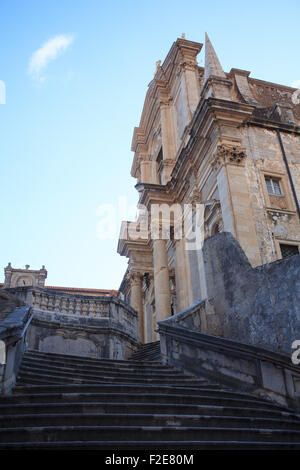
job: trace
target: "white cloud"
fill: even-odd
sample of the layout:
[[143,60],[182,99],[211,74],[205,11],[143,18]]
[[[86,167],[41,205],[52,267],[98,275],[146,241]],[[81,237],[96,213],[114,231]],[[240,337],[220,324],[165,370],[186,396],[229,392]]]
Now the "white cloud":
[[29,66],[29,72],[32,77],[33,78],[39,81],[42,81],[46,78],[42,76],[42,73],[46,68],[49,63],[54,60],[66,50],[70,45],[73,42],[74,38],[72,35],[57,35],[46,42],[37,50],[33,54],[30,59]]
[[300,88],[300,80],[296,80],[292,82],[291,87],[296,88]]

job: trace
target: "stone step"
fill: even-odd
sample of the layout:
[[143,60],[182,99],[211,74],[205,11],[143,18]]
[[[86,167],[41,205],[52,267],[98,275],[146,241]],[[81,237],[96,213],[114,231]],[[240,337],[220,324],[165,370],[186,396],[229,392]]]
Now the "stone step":
[[122,440],[101,442],[97,441],[66,441],[44,442],[27,442],[5,443],[0,443],[0,450],[93,450],[108,450],[117,453],[116,449],[128,451],[141,450],[153,450],[156,456],[158,450],[165,451],[176,450],[193,450],[204,451],[227,450],[231,451],[238,450],[247,451],[256,450],[261,451],[296,450],[300,450],[300,443],[292,442],[268,442],[267,440],[258,442],[248,441],[229,441],[220,440],[214,441],[196,440],[192,439],[189,441],[172,441],[162,440],[158,442],[139,440],[126,441]]
[[202,415],[219,414],[225,416],[241,416],[266,417],[295,420],[295,416],[284,411],[280,411],[276,407],[272,408],[267,408],[260,404],[256,405],[251,402],[247,404],[243,402],[240,407],[238,403],[224,405],[219,403],[219,405],[206,403],[202,404],[178,403],[161,403],[148,401],[144,403],[138,402],[129,402],[106,401],[102,402],[96,401],[88,401],[80,400],[78,396],[78,401],[74,401],[72,396],[67,402],[68,397],[64,396],[59,402],[46,402],[24,403],[4,405],[0,403],[0,415],[36,414],[71,414],[104,414],[108,413],[133,414],[148,414],[152,415],[159,414],[183,414]]
[[103,371],[108,370],[118,372],[129,372],[141,373],[142,370],[144,374],[145,373],[153,373],[151,372],[163,373],[167,372],[172,373],[178,373],[178,370],[168,366],[160,365],[161,366],[151,364],[146,367],[141,367],[133,363],[134,364],[129,363],[129,364],[118,367],[111,364],[103,363],[100,361],[96,365],[92,364],[86,364],[81,362],[77,363],[72,361],[68,361],[60,360],[56,358],[51,359],[43,358],[37,358],[26,356],[22,359],[22,364],[23,364],[29,367],[32,366],[36,366],[45,367],[49,366],[54,367],[63,367],[73,369],[80,369],[96,371]]
[[[150,342],[141,344],[138,349],[137,351],[142,350],[152,349],[155,348],[160,347],[160,341],[158,340],[159,341]],[[134,354],[137,352],[132,353]]]
[[65,395],[69,398],[73,394],[75,399],[78,395],[82,396],[90,394],[98,396],[116,394],[140,396],[148,397],[164,395],[173,396],[178,400],[180,396],[186,396],[190,399],[194,398],[195,400],[200,401],[205,397],[215,398],[217,400],[221,398],[229,398],[237,400],[245,399],[250,400],[256,403],[262,403],[265,405],[274,407],[274,403],[264,400],[260,401],[253,395],[246,393],[223,389],[210,385],[206,384],[196,387],[172,387],[159,385],[123,384],[106,383],[99,385],[64,385],[58,386],[54,385],[38,386],[24,386],[16,388],[13,395],[4,397],[4,402],[9,403],[17,403],[27,401],[33,401],[35,398],[44,401],[57,398],[58,400]]
[[[197,387],[187,387],[163,385],[143,384],[114,383],[92,384],[82,384],[34,385],[17,386],[14,390],[13,396],[24,395],[44,394],[55,393],[59,395],[66,393],[79,393],[106,392],[110,393],[112,392],[127,393],[134,392],[146,395],[150,393],[169,394],[198,395],[200,390],[208,393],[210,392],[214,393],[214,391],[221,390],[225,392],[229,391],[234,394],[239,393],[235,396],[246,396],[255,400],[256,398],[249,394],[245,394],[224,389],[212,384],[206,383],[205,382],[201,385],[197,385]],[[20,398],[24,399],[25,397]]]
[[207,427],[195,426],[191,427],[187,426],[41,426],[35,427],[4,428],[0,429],[0,443],[32,441],[32,442],[67,441],[99,441],[120,440],[124,441],[141,440],[156,442],[163,440],[188,441],[196,439],[197,440],[213,441],[220,440],[244,440],[254,442],[260,441],[277,442],[294,442],[299,444],[300,440],[300,430],[284,429],[285,430],[271,429],[264,429],[237,427]]
[[154,361],[160,357],[160,354],[153,354],[149,355],[148,353],[142,355],[136,356],[135,360],[144,361]]
[[23,384],[53,384],[58,383],[62,384],[69,383],[88,383],[92,384],[112,382],[139,384],[139,383],[152,384],[164,384],[184,386],[191,386],[203,384],[203,379],[176,378],[150,378],[144,377],[138,378],[116,377],[107,375],[105,376],[90,376],[82,374],[64,374],[58,375],[55,373],[47,373],[47,371],[36,374],[30,371],[26,372],[21,370],[18,377],[18,383]]
[[87,414],[68,413],[54,414],[46,413],[44,414],[13,414],[0,417],[0,428],[10,427],[13,428],[21,427],[60,426],[131,426],[181,426],[198,427],[233,427],[265,429],[294,429],[299,430],[299,420],[285,419],[281,417],[276,418],[245,416],[234,416],[187,414],[188,415],[172,414],[133,414],[109,413],[105,414],[101,413]]
[[160,342],[158,341],[154,342],[140,345],[138,349],[134,352],[130,358],[131,359],[133,360],[138,358],[139,359],[144,356],[148,354],[153,356],[154,355],[160,357]]
[[[64,393],[80,393],[93,392],[110,391],[108,392],[118,391],[124,393],[133,391],[144,394],[151,393],[190,394],[198,394],[200,390],[229,390],[215,384],[208,383],[204,381],[201,385],[184,387],[180,385],[171,387],[167,384],[132,384],[124,382],[125,383],[111,383],[107,382],[100,384],[58,384],[36,385],[19,385],[14,388],[13,395],[15,396],[19,395],[36,394],[34,393],[42,394],[55,392],[59,394]],[[255,399],[252,395],[246,393],[246,395]]]
[[167,367],[160,361],[142,361],[125,360],[105,359],[101,358],[101,359],[86,358],[82,356],[69,355],[63,354],[52,353],[46,352],[48,353],[33,350],[29,350],[25,352],[24,357],[39,358],[45,358],[49,360],[56,359],[63,361],[68,361],[77,364],[81,363],[89,365],[93,365],[106,364],[116,368],[126,366],[124,367],[129,367],[135,365],[141,368],[149,366]]
[[160,352],[160,345],[153,345],[155,346],[149,345],[151,346],[145,345],[143,345],[139,347],[137,351],[133,352],[133,353],[130,358],[130,359],[138,355],[147,353],[152,354],[150,353],[155,353]]
[[141,347],[135,352],[131,355],[130,359],[132,359],[137,356],[139,356],[145,354],[155,354],[160,353],[160,347],[159,345],[157,346],[145,347]]
[[61,373],[77,374],[80,373],[86,375],[105,375],[125,377],[150,377],[154,376],[161,377],[191,377],[177,370],[169,368],[164,370],[165,371],[159,370],[160,371],[145,369],[147,370],[137,370],[133,369],[125,370],[117,370],[107,367],[103,368],[99,367],[96,368],[80,366],[70,366],[63,364],[59,365],[50,363],[44,364],[34,361],[23,360],[19,371],[29,371],[36,372],[42,371],[55,372],[59,375]]
[[134,361],[139,360],[142,358],[149,361],[154,357],[158,359],[156,360],[159,360],[161,354],[159,350],[151,350],[147,351],[140,351],[136,353],[135,353],[131,356],[130,360]]
[[1,398],[0,411],[6,411],[2,409],[9,404],[25,404],[29,406],[40,403],[47,403],[53,407],[58,401],[59,404],[80,403],[107,402],[126,403],[129,405],[132,403],[158,403],[170,405],[181,404],[203,405],[234,406],[261,407],[270,409],[279,408],[265,401],[255,400],[248,397],[237,396],[228,394],[224,396],[220,395],[214,395],[210,392],[201,394],[201,390],[198,395],[190,395],[163,393],[153,393],[149,392],[146,394],[134,393],[108,392],[81,393],[69,393],[59,394],[55,393],[15,396],[9,396]]
[[19,376],[18,381],[21,385],[48,384],[96,384],[117,383],[140,384],[158,385],[162,383],[168,384],[172,384],[175,386],[188,387],[201,385],[206,382],[200,381],[192,380],[188,381],[172,380],[144,379],[135,379],[131,381],[127,379],[122,379],[114,377],[104,377],[97,379],[90,380],[86,378],[74,377],[59,377],[47,375],[41,376],[32,375],[31,373],[27,374],[28,375],[23,374]]
[[0,449],[104,449],[142,449],[183,449],[228,448],[233,449],[243,443],[242,448],[273,448],[300,449],[300,419],[296,414],[267,400],[246,392],[233,390],[214,384],[210,380],[187,374],[149,358],[158,357],[159,343],[141,346],[136,354],[137,360],[122,361],[89,359],[52,353],[25,352],[14,394],[0,398]]
[[150,352],[144,352],[146,353],[141,353],[137,354],[130,359],[133,361],[141,361],[145,362],[146,361],[156,361],[160,360],[161,356],[161,353],[159,352],[154,352],[148,353]]

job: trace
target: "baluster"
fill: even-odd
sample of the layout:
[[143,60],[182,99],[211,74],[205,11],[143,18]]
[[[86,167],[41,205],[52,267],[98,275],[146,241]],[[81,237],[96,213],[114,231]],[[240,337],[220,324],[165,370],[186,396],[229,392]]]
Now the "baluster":
[[82,311],[81,313],[83,316],[87,316],[87,307],[88,309],[87,303],[85,300],[82,305]]
[[51,296],[49,296],[48,306],[48,310],[49,310],[53,311],[55,308],[55,298],[52,294]]
[[95,316],[95,301],[89,301],[89,315],[91,316]]
[[95,304],[95,316],[101,316],[101,303],[98,301],[96,301]]
[[105,303],[104,302],[103,308],[103,312],[105,317],[109,317],[109,312],[110,314],[109,309],[109,304]]
[[75,314],[79,316],[81,315],[81,299],[76,299],[75,302]]
[[43,310],[47,310],[47,299],[48,301],[47,295],[42,293],[41,296],[41,309]]
[[61,303],[61,313],[65,314],[67,313],[66,302],[67,304],[67,299],[64,297],[63,296]]
[[71,301],[69,298],[69,314],[74,314],[75,312],[76,301],[75,299],[71,299]]
[[41,296],[40,292],[36,291],[37,292],[33,292],[33,307],[37,309],[41,308],[40,307],[41,301]]
[[54,296],[54,310],[56,311],[60,311],[60,300],[61,300],[59,296]]

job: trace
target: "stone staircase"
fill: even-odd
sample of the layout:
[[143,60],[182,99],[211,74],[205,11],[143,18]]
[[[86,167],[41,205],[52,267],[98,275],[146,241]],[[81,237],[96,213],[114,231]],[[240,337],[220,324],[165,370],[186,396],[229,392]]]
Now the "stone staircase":
[[128,361],[87,359],[79,357],[29,351],[25,353],[19,373],[17,384],[12,395],[0,398],[0,449],[87,450],[94,449],[117,450],[130,450],[239,449],[300,449],[300,421],[298,416],[286,409],[252,395],[223,388],[202,378],[197,378],[167,366],[156,360],[146,360],[156,355],[159,344],[153,344],[148,346],[143,346],[133,359]]
[[141,361],[139,360],[154,361],[160,361],[161,357],[160,352],[160,341],[155,341],[157,342],[153,342],[145,344],[140,345],[140,346],[137,351],[132,354],[131,359],[132,360]]

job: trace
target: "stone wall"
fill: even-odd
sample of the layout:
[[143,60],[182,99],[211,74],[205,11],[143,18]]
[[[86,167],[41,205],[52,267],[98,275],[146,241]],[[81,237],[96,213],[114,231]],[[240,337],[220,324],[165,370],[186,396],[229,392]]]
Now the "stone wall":
[[27,336],[27,348],[45,352],[54,352],[62,354],[81,356],[93,358],[120,359],[127,359],[136,350],[137,344],[137,340],[124,331],[110,319],[95,319],[83,317],[74,318],[57,313],[47,314],[39,312],[35,314]]
[[223,232],[205,240],[203,248],[204,262],[208,293],[208,297],[213,299],[215,311],[223,325],[222,336],[276,351],[291,353],[291,345],[294,340],[300,339],[300,254],[270,263],[253,269],[244,252],[234,237],[229,233]]
[[[295,205],[276,131],[252,126],[240,129],[242,144],[246,148],[245,170],[245,183],[251,204],[247,216],[252,219],[255,226],[255,236],[257,240],[259,249],[257,253],[260,262],[251,263],[255,266],[273,261],[281,257],[279,243],[290,242],[300,245],[300,227]],[[282,132],[281,135],[288,161],[290,170],[299,200],[300,194],[299,182],[300,178],[300,142],[299,137]],[[281,197],[270,197],[266,188],[264,178],[265,174],[279,178],[283,193]],[[241,195],[236,190],[236,182],[232,180],[232,190],[240,199]],[[250,261],[250,251],[246,243],[241,243]]]

